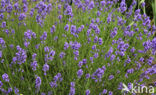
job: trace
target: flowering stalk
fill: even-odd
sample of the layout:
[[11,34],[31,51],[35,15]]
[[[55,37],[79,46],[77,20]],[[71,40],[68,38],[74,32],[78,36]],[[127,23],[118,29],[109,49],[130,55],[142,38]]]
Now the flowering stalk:
[[152,5],[153,11],[154,23],[156,26],[156,0],[152,0]]

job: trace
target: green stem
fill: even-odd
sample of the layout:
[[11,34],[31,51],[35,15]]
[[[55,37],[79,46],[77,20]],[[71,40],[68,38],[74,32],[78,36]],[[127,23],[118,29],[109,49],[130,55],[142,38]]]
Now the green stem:
[[154,6],[153,11],[154,19],[154,23],[156,26],[156,0],[154,0]]

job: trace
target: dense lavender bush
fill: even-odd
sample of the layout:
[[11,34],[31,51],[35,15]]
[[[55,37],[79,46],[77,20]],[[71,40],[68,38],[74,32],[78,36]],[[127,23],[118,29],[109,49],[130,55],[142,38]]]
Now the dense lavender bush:
[[127,85],[129,89],[132,89],[131,84],[142,86],[146,85],[147,86],[151,85],[156,86],[155,73],[156,75],[155,53],[156,55],[156,39],[153,35],[156,31],[156,26],[151,25],[151,21],[146,14],[141,14],[140,9],[134,10],[137,4],[136,0],[132,0],[130,7],[127,7],[125,0],[122,0],[119,5],[118,0],[104,0],[100,1],[92,0],[74,0],[70,6],[66,0],[50,1],[52,0],[1,0],[0,7],[0,66],[0,94],[9,95],[19,94],[28,95],[30,94],[35,95],[84,95],[119,95],[129,93],[122,91],[123,83]]

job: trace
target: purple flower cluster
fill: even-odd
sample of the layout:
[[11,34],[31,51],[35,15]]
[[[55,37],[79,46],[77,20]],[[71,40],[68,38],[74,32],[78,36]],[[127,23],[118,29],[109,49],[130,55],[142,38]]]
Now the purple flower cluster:
[[0,83],[0,89],[3,85],[2,81],[1,80]]
[[106,69],[105,65],[104,67],[103,65],[102,68],[98,68],[92,75],[91,77],[94,81],[95,79],[95,82],[102,81],[103,76]]
[[45,49],[44,50],[46,54],[45,55],[44,59],[45,63],[49,63],[47,62],[52,61],[55,55],[55,51],[47,46],[43,48]]
[[46,17],[50,12],[52,10],[52,6],[49,2],[48,6],[47,4],[44,3],[46,2],[40,1],[35,7],[36,10],[37,8],[37,13],[38,13],[36,17],[36,22],[40,25],[42,26],[44,23],[44,21]]
[[27,39],[31,40],[32,38],[36,38],[36,33],[35,33],[30,30],[26,30],[28,31],[24,33],[24,36],[27,41]]
[[36,92],[38,93],[40,89],[41,83],[41,79],[38,75],[36,78],[35,84]]
[[6,22],[2,22],[1,27],[4,28],[6,27]]
[[88,90],[90,89],[86,90],[86,94],[84,95],[90,95],[90,90]]
[[30,30],[26,30],[28,31],[24,33],[25,42],[24,43],[25,47],[28,47],[30,43],[30,41],[32,38],[36,38],[36,33],[35,33]]
[[112,32],[111,33],[110,35],[113,39],[117,34],[117,30],[118,30],[116,26]]
[[47,39],[47,32],[43,32],[43,34],[40,38],[41,41],[42,39],[42,41]]
[[62,81],[63,79],[60,72],[59,74],[58,72],[58,74],[54,76],[53,81],[52,81],[49,83],[51,87],[52,88],[56,88],[57,87],[57,83]]
[[1,39],[0,37],[0,47],[3,48],[5,47],[5,42],[2,37]]
[[26,17],[25,13],[21,13],[19,16],[18,20],[19,18],[19,22],[20,21],[24,20]]
[[81,69],[80,68],[77,72],[78,79],[79,77],[80,79],[83,74],[83,70]]
[[55,25],[53,25],[50,32],[52,33],[56,31],[56,29]]
[[15,63],[19,64],[20,65],[23,63],[27,62],[26,61],[27,56],[26,51],[19,46],[16,47],[16,48],[18,52],[16,54],[14,58],[13,56],[12,62]]
[[75,95],[75,82],[71,82],[70,85],[70,91],[69,95]]
[[49,65],[48,64],[44,64],[43,67],[42,71],[43,70],[44,71],[44,75],[46,75],[46,73],[49,69]]
[[68,15],[72,17],[73,15],[72,11],[72,7],[69,5],[67,5],[66,10],[64,12],[65,15]]
[[125,51],[129,48],[129,44],[124,42],[125,41],[120,40],[122,41],[118,42],[117,50],[118,49],[119,50],[118,53],[120,56],[124,56],[125,55]]
[[120,4],[120,8],[119,9],[121,13],[125,12],[127,8],[126,5],[125,0],[122,0]]
[[0,58],[2,58],[2,51],[0,51]]
[[5,82],[9,82],[9,78],[8,74],[4,73],[2,76],[2,78]]

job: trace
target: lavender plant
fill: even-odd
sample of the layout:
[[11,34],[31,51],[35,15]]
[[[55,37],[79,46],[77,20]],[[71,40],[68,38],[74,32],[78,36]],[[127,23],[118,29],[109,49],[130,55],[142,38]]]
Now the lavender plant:
[[[156,39],[153,34],[156,32],[156,26],[151,25],[151,20],[145,13],[141,14],[140,9],[134,10],[137,4],[136,0],[133,1],[129,8],[123,0],[118,5],[118,0],[104,0],[100,1],[92,0],[72,0],[72,6],[65,0],[52,1],[50,0],[1,0],[0,7],[0,60],[0,94],[9,95],[52,95],[99,95],[105,95],[138,94],[136,93],[122,92],[123,87],[123,83],[128,85],[128,89],[132,90],[131,84],[142,86],[147,85],[151,85],[156,86],[156,80],[152,78],[155,76],[156,72],[155,56],[156,52]],[[144,2],[141,6],[144,7]],[[153,84],[149,84],[150,81]]]

